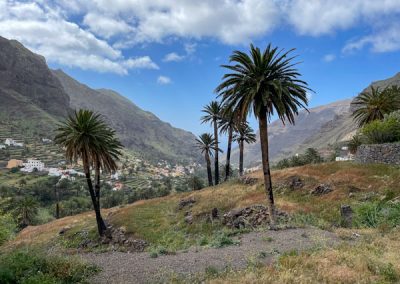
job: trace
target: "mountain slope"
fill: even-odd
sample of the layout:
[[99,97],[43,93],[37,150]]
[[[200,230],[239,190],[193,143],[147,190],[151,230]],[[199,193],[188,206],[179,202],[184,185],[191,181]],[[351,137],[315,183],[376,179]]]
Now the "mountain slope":
[[184,161],[197,160],[198,154],[194,148],[194,143],[195,137],[192,133],[179,129],[173,127],[169,124],[162,121],[153,114],[142,110],[129,100],[114,91],[105,89],[94,90],[83,84],[75,80],[60,70],[56,70],[52,73],[58,78],[71,100],[70,104],[72,109],[77,109],[84,108],[93,110],[102,114],[106,120],[117,132],[123,144],[127,147],[135,151],[143,154],[148,159],[154,160],[163,159],[177,161]]
[[59,81],[52,74],[46,64],[45,59],[41,56],[31,52],[18,42],[0,37],[0,96],[1,100],[0,109],[0,114],[3,121],[23,121],[31,124],[43,132],[51,129],[57,118],[65,116],[69,108],[69,98]]
[[[292,125],[288,124],[284,125],[279,120],[272,122],[269,126],[269,136],[270,156],[271,162],[293,154],[302,152],[308,147],[320,148],[339,141],[350,134],[355,131],[355,125],[351,123],[350,110],[350,106],[351,100],[345,100],[309,109],[309,113],[305,111],[301,111],[296,119],[296,124]],[[257,142],[253,144],[245,146],[245,166],[260,164],[261,160],[261,156],[259,140],[259,133],[257,133]],[[234,149],[232,153],[232,159],[235,163],[238,159],[238,149]]]

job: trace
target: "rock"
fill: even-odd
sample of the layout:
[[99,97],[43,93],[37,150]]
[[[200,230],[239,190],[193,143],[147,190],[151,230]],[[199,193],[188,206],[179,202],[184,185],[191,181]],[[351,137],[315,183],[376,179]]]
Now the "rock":
[[189,215],[185,217],[184,220],[186,223],[191,224],[192,224],[193,220],[193,216],[191,215]]
[[59,231],[59,235],[62,235],[66,233],[67,231],[71,229],[71,227],[67,226],[65,227],[64,227]]
[[329,185],[325,184],[321,184],[319,185],[314,189],[310,192],[313,195],[322,195],[332,192],[333,190]]
[[218,208],[213,208],[211,214],[212,219],[218,219],[219,217],[219,212]]
[[352,208],[348,205],[342,205],[340,209],[340,211],[343,223],[343,226],[349,228],[352,226],[353,216],[353,212]]
[[[239,209],[234,209],[224,214],[223,217],[222,223],[228,227],[241,228],[249,227],[251,228],[260,227],[258,226],[269,224],[269,217],[268,208],[263,205],[254,205]],[[287,213],[277,210],[276,214],[278,218],[287,218]]]
[[185,199],[181,199],[178,205],[178,209],[180,210],[187,206],[191,207],[196,201],[193,197],[192,197]]
[[304,186],[304,182],[302,180],[299,176],[290,176],[289,178],[288,176],[286,183],[288,187],[292,190],[295,190],[300,189]]
[[243,176],[239,178],[239,182],[246,185],[253,185],[257,183],[258,181],[258,179],[253,177],[245,176]]

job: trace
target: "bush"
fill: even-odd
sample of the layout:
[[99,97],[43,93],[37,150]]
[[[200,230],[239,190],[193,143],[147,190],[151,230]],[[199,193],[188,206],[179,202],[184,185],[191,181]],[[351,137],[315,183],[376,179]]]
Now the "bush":
[[0,215],[0,246],[4,243],[12,238],[14,234],[17,230],[17,225],[13,218],[11,214],[7,214],[3,215]]
[[97,270],[94,266],[88,265],[71,258],[64,258],[56,256],[50,256],[36,250],[26,249],[19,249],[0,256],[0,277],[1,283],[7,284],[8,283],[75,283],[84,281],[85,279],[94,274]]
[[299,155],[295,155],[289,158],[286,158],[279,161],[278,162],[274,167],[278,169],[282,169],[292,167],[303,166],[303,165],[320,163],[324,161],[322,157],[321,157],[316,149],[312,148],[308,148],[303,154]]
[[367,144],[373,144],[390,143],[395,142],[400,140],[400,122],[394,115],[392,116],[388,115],[383,121],[377,120],[372,122],[366,125],[362,128],[361,132],[364,137]]
[[356,208],[356,216],[355,221],[358,226],[363,227],[369,227],[376,228],[385,225],[391,227],[395,227],[400,225],[400,204],[395,204],[388,202],[369,202],[365,203]]

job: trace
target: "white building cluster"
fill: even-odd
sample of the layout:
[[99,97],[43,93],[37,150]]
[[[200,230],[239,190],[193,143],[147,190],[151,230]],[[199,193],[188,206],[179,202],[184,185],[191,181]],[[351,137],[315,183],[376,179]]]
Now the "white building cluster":
[[8,146],[21,147],[25,146],[24,145],[23,143],[17,142],[11,138],[6,138],[4,144]]

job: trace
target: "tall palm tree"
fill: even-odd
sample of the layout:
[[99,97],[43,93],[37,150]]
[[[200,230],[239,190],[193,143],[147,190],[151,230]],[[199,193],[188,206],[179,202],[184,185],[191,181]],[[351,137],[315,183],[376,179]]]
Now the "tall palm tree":
[[242,176],[243,174],[244,152],[244,143],[250,144],[256,142],[256,136],[253,129],[251,128],[247,122],[242,122],[237,125],[237,132],[234,136],[234,140],[238,143],[239,147],[239,175]]
[[211,167],[211,162],[210,158],[213,154],[213,150],[220,151],[221,151],[218,147],[214,138],[212,134],[206,133],[204,133],[200,135],[199,136],[196,140],[197,147],[201,150],[201,153],[204,153],[207,167],[208,182],[209,186],[213,186],[213,181]]
[[[217,146],[219,145],[218,134],[218,124],[221,117],[221,107],[220,103],[216,101],[212,101],[207,105],[203,108],[202,112],[206,113],[201,118],[202,123],[210,123],[213,125],[215,142]],[[219,151],[215,148],[214,155],[214,167],[215,185],[219,184]]]
[[233,136],[237,122],[235,112],[231,109],[225,106],[224,106],[222,110],[221,111],[222,115],[219,123],[220,133],[223,134],[227,133],[228,135],[227,151],[226,156],[225,175],[225,179],[223,180],[227,181],[230,175],[230,161],[231,151]]
[[380,91],[379,87],[375,87],[371,86],[369,91],[365,91],[359,95],[353,100],[352,105],[354,109],[353,114],[352,113],[354,119],[360,127],[366,124],[375,120],[382,120],[385,114],[387,114],[400,108],[400,94],[399,89],[395,87],[387,88],[382,91]]
[[33,220],[37,213],[39,206],[38,202],[31,196],[26,196],[16,200],[16,201],[12,203],[15,204],[15,212],[20,220],[20,225],[23,229],[24,228],[29,225],[32,224]]
[[234,51],[230,58],[230,65],[221,65],[230,71],[223,76],[223,81],[216,89],[216,91],[222,99],[222,103],[234,111],[238,112],[238,115],[242,121],[246,119],[247,115],[252,111],[259,122],[259,126],[265,189],[268,197],[270,221],[273,228],[275,224],[275,208],[270,171],[269,158],[268,131],[268,122],[275,113],[283,123],[287,121],[293,125],[299,108],[305,108],[308,102],[307,91],[311,90],[307,87],[307,83],[299,79],[301,75],[295,67],[296,63],[293,63],[294,57],[291,56],[292,49],[288,51],[280,50],[276,47],[269,46],[262,52],[251,44],[249,54],[239,51]]
[[[95,213],[99,235],[102,236],[106,228],[105,224],[100,211],[100,174],[101,170],[112,172],[116,170],[117,166],[116,162],[119,158],[121,154],[122,145],[115,136],[115,131],[107,126],[105,122],[101,119],[100,115],[89,110],[80,110],[71,115],[58,127],[55,142],[65,148],[65,158],[71,162],[82,161],[88,187]],[[93,185],[91,174],[93,168],[95,172],[95,188]]]

